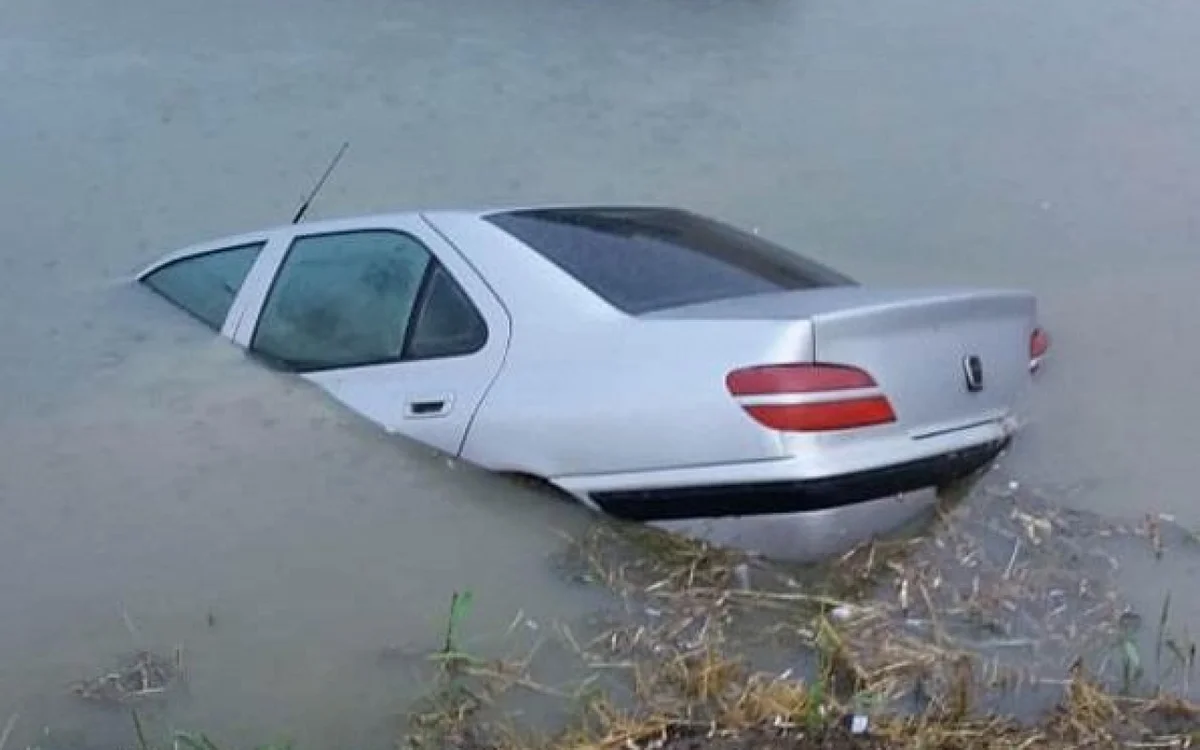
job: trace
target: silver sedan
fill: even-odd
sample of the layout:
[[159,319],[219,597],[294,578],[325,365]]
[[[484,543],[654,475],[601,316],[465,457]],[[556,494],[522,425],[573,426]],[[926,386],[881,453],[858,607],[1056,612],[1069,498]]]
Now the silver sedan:
[[594,509],[635,520],[755,515],[832,508],[961,480],[991,462],[1012,437],[1014,408],[1047,348],[1033,295],[1024,291],[966,288],[897,289],[866,286],[755,234],[686,210],[648,206],[535,206],[503,209],[411,212],[292,224],[198,244],[164,257],[137,275],[142,283],[268,365],[306,379],[381,427],[487,469],[545,479]]

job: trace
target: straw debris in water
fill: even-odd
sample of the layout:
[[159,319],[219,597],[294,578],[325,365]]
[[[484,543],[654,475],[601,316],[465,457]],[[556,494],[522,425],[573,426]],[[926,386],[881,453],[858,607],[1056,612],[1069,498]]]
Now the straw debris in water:
[[103,704],[123,704],[148,697],[162,695],[182,675],[182,649],[176,649],[174,655],[168,658],[149,651],[139,651],[122,660],[116,670],[88,679],[78,681],[70,686],[71,693],[85,700]]
[[[943,506],[931,532],[917,538],[874,541],[820,566],[786,566],[644,526],[599,523],[581,538],[572,538],[566,563],[578,579],[600,583],[621,595],[626,610],[588,640],[561,626],[558,637],[582,661],[585,676],[572,686],[541,686],[530,672],[529,661],[486,667],[459,661],[455,683],[473,685],[453,710],[439,712],[438,738],[409,736],[413,747],[722,750],[741,748],[979,748],[983,750],[1084,747],[1186,747],[1199,738],[1199,707],[1159,686],[1137,698],[1130,675],[1140,663],[1129,625],[1138,621],[1115,594],[1115,560],[1094,545],[1095,538],[1146,532],[1102,525],[1096,518],[1063,510],[1039,497],[1003,492],[973,505]],[[517,688],[562,697],[575,710],[572,726],[549,738],[518,727],[499,710],[501,696]],[[797,656],[794,664],[765,666],[756,653],[777,661],[780,651]],[[1190,644],[1175,644],[1171,653],[1187,653]]]

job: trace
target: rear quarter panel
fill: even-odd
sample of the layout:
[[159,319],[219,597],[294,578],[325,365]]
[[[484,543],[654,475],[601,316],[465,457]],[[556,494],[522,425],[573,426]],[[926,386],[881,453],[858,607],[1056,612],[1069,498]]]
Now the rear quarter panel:
[[773,459],[784,456],[781,438],[751,420],[725,390],[725,376],[736,367],[779,361],[796,361],[812,350],[808,322],[758,321],[656,321],[631,319],[577,323],[573,329],[527,322],[515,319],[511,344],[504,368],[480,409],[464,445],[463,458],[495,470],[521,471],[544,477],[638,471]]

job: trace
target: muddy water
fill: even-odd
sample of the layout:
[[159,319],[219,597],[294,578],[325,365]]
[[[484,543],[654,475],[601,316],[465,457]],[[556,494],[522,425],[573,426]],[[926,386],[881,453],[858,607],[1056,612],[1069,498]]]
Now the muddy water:
[[421,689],[407,671],[377,661],[385,647],[423,653],[438,647],[451,591],[471,588],[477,600],[467,631],[484,641],[508,626],[520,606],[532,619],[568,618],[597,606],[598,598],[585,590],[569,590],[542,558],[556,547],[555,531],[576,529],[584,516],[572,506],[488,480],[409,446],[386,439],[354,417],[329,406],[316,392],[256,368],[195,330],[187,319],[169,319],[150,297],[103,304],[91,313],[136,334],[128,347],[114,347],[122,361],[107,367],[83,357],[58,354],[53,361],[80,374],[61,385],[56,404],[6,412],[2,480],[4,525],[0,528],[0,627],[5,652],[0,702],[35,722],[88,731],[91,741],[128,734],[128,717],[101,712],[82,714],[65,692],[68,682],[112,669],[118,656],[144,646],[165,654],[183,645],[191,696],[171,703],[171,712],[147,714],[183,726],[215,725],[222,732],[294,731],[306,742],[376,744],[387,739],[385,721]]
[[[352,149],[312,213],[333,215],[417,205],[553,200],[647,200],[687,204],[750,225],[871,281],[1000,283],[1031,287],[1040,294],[1056,352],[1034,395],[1034,421],[1006,463],[1009,473],[1079,505],[1124,518],[1162,511],[1200,527],[1192,470],[1200,401],[1190,376],[1200,365],[1192,339],[1200,166],[1194,30],[1200,7],[1183,0],[1144,5],[1092,0],[951,4],[912,0],[897,3],[469,0],[460,3],[298,0],[281,7],[231,1],[95,3],[9,0],[0,7],[0,442],[0,712],[21,709],[25,732],[50,715],[94,727],[59,698],[63,683],[102,668],[131,642],[122,607],[147,641],[189,644],[195,693],[177,720],[256,738],[284,725],[302,739],[383,742],[379,722],[416,688],[394,674],[363,668],[379,645],[428,639],[450,589],[476,588],[479,632],[506,625],[518,606],[538,617],[585,615],[597,599],[560,582],[544,564],[557,528],[586,522],[579,511],[489,480],[382,437],[310,392],[260,370],[124,281],[139,264],[188,241],[284,220],[337,144],[349,138]],[[1195,573],[1195,564],[1169,552],[1162,562],[1133,554],[1125,569],[1127,588],[1148,612]],[[812,540],[812,527],[793,519],[774,529],[774,539]],[[1175,596],[1177,618],[1198,621],[1197,605]]]

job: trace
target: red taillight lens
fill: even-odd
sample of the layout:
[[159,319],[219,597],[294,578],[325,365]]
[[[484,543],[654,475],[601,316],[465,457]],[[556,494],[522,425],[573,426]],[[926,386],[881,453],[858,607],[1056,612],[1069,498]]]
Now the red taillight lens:
[[892,423],[896,417],[889,400],[881,393],[875,380],[866,372],[849,366],[828,364],[790,364],[752,367],[732,371],[726,378],[727,388],[749,415],[764,426],[781,431],[829,431]]
[[838,365],[806,365],[778,365],[751,367],[734,371],[727,376],[727,387],[734,396],[745,396],[790,393],[809,393],[838,390],[877,387],[875,380],[867,373],[856,368]]
[[801,404],[774,404],[744,405],[745,409],[752,417],[765,426],[782,431],[824,431],[856,428],[889,423],[895,421],[895,415],[887,399],[882,396],[865,398]]
[[1033,329],[1030,339],[1030,370],[1035,371],[1040,367],[1042,360],[1049,348],[1050,343],[1048,335],[1041,327]]

